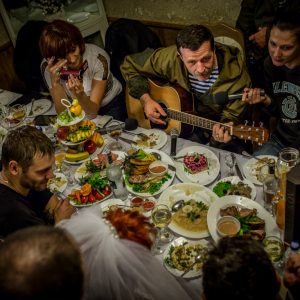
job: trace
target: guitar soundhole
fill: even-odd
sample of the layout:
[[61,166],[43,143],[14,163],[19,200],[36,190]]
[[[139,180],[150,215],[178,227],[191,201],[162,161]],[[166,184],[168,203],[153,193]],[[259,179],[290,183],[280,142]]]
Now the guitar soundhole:
[[[156,128],[164,130],[168,127],[168,123],[167,116],[162,116],[159,118],[167,123],[165,125],[153,123],[151,120],[150,123],[151,128]],[[160,106],[166,111],[167,108],[165,104],[159,102]]]

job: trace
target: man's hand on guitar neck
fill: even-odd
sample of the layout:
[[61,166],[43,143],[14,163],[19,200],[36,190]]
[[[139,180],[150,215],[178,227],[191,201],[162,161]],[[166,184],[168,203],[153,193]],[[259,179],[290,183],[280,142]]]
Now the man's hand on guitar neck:
[[167,123],[159,118],[162,116],[166,116],[167,115],[160,105],[156,101],[151,98],[149,94],[144,94],[140,99],[143,106],[144,112],[147,118],[154,123],[157,124],[165,125]]
[[[213,127],[213,131],[212,135],[215,141],[222,143],[228,143],[232,138],[228,131],[225,127],[220,124],[215,124]],[[229,122],[224,125],[233,126],[233,122]]]

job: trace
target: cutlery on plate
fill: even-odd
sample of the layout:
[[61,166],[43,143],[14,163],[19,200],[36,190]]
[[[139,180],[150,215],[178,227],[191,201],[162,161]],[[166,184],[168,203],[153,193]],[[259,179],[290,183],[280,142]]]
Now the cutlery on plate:
[[126,138],[120,137],[118,137],[118,139],[129,144],[132,144],[137,145],[137,142],[134,141]]
[[[157,160],[161,160],[161,155],[159,153],[155,152],[151,152],[151,153]],[[172,165],[168,164],[167,164],[169,169],[176,172],[176,167]]]
[[28,115],[29,116],[33,116],[33,109],[34,103],[36,99],[34,98],[32,98],[31,103],[30,111]]
[[147,135],[143,133],[135,133],[125,130],[122,131],[125,133],[133,136],[137,136],[143,139],[147,139],[149,138],[148,135]]
[[195,261],[180,275],[180,277],[184,277],[187,273],[191,271],[196,263],[204,262],[203,261],[203,256],[200,254],[199,254],[195,257]]

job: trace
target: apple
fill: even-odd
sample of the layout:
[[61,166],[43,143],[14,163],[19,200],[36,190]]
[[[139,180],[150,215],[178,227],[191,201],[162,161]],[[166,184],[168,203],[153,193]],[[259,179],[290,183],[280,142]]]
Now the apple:
[[96,150],[97,146],[96,143],[91,140],[87,140],[84,144],[83,148],[85,148],[83,149],[89,153],[89,154],[93,154]]
[[66,126],[61,126],[63,127],[59,127],[57,130],[57,134],[56,132],[58,138],[64,140],[66,140],[69,134],[69,128]]

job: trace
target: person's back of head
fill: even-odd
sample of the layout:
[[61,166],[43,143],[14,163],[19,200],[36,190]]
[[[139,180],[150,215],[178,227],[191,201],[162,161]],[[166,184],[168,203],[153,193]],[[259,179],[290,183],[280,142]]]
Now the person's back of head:
[[35,226],[20,230],[7,237],[7,239],[0,246],[0,299],[13,300],[51,300],[60,300],[67,299],[78,300],[82,298],[83,288],[83,274],[81,256],[78,246],[75,243],[62,229],[44,226]]
[[267,254],[259,242],[236,237],[228,238],[228,237],[220,240],[217,246],[210,251],[208,260],[204,263],[203,270],[203,285],[204,295],[206,300],[228,299],[235,300],[269,300],[276,299],[279,289],[279,283],[277,279],[275,270]]
[[212,50],[214,50],[214,37],[211,31],[206,27],[202,25],[197,24],[193,24],[185,27],[177,34],[176,41],[177,50],[180,51],[180,48],[186,48],[192,51],[194,51],[198,50],[203,43],[208,41],[210,44]]

